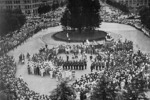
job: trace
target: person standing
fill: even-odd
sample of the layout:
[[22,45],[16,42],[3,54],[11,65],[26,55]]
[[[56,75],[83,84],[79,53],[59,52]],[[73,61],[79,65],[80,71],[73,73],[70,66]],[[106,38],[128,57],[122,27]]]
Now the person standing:
[[28,63],[28,74],[30,75],[31,74],[30,65]]
[[37,71],[37,75],[41,75],[40,74],[39,64],[36,69]]
[[67,54],[67,62],[69,60],[69,56]]
[[34,66],[32,64],[31,69],[31,74],[34,74]]
[[87,93],[84,93],[83,89],[80,93],[80,100],[86,100],[87,99],[86,94]]
[[37,68],[35,64],[34,67],[34,74],[37,75],[37,69],[36,71]]
[[48,45],[46,43],[45,46],[46,50],[48,47]]
[[92,63],[90,68],[91,70],[92,73],[94,67],[94,63]]
[[52,76],[52,70],[49,71],[50,78],[52,78],[53,74]]
[[58,73],[54,74],[56,75],[56,81],[59,81],[59,77]]
[[26,57],[29,61],[30,57],[30,55],[31,54],[27,53]]
[[86,70],[87,68],[87,62],[85,60],[84,64]]
[[42,66],[40,70],[41,71],[41,75],[43,78],[44,74],[44,68]]

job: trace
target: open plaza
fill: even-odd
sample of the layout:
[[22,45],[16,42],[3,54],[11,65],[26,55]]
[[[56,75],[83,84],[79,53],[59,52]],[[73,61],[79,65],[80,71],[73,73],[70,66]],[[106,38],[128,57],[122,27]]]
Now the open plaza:
[[[73,35],[77,33],[68,34],[69,31],[63,31],[62,26],[58,20],[62,15],[65,8],[59,8],[55,13],[55,18],[52,20],[45,17],[41,18],[30,18],[21,30],[15,31],[13,36],[4,39],[1,43],[1,54],[5,54],[0,57],[0,63],[2,67],[0,72],[1,78],[6,84],[10,84],[9,88],[11,91],[15,91],[15,96],[12,97],[12,100],[57,100],[50,97],[50,96],[58,86],[62,80],[66,80],[70,86],[74,88],[76,96],[74,100],[91,100],[91,96],[94,90],[96,85],[101,77],[105,77],[107,81],[108,88],[114,86],[117,91],[117,96],[115,97],[122,95],[122,93],[130,94],[128,90],[130,88],[131,84],[135,82],[136,87],[142,89],[146,95],[146,98],[150,98],[150,91],[149,93],[150,85],[150,38],[147,30],[141,27],[140,23],[134,20],[129,20],[125,19],[125,15],[120,17],[121,10],[120,12],[114,8],[106,4],[103,8],[102,14],[106,15],[103,20],[99,28],[96,28],[95,34],[91,36],[77,35]],[[86,99],[81,99],[81,92],[86,90]],[[31,31],[41,27],[39,31]],[[43,15],[46,16],[51,16],[51,13]],[[57,99],[60,100],[69,100],[67,99]],[[147,100],[145,99],[137,99],[140,100]],[[110,38],[106,39],[108,35]],[[142,83],[136,83],[136,81],[140,82]],[[135,99],[128,99],[131,100],[137,100]],[[106,100],[112,100],[111,98]],[[120,99],[114,99],[117,100],[122,100]],[[52,21],[50,23],[47,21]]]

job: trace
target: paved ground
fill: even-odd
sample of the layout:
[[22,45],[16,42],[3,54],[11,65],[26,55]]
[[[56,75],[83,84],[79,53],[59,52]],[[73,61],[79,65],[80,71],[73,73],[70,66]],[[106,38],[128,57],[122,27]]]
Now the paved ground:
[[[12,55],[15,57],[16,62],[18,62],[18,57],[21,53],[26,54],[28,51],[32,56],[32,54],[37,53],[39,49],[45,46],[45,43],[47,43],[49,48],[51,48],[60,44],[69,44],[65,42],[56,41],[51,38],[51,35],[55,33],[55,32],[62,31],[61,26],[59,26],[57,27],[49,28],[45,30],[39,32],[31,38],[29,39],[23,44],[14,50],[9,52],[9,53],[7,54]],[[105,30],[103,31],[111,32],[111,35],[115,38],[117,38],[122,37],[123,39],[126,38],[133,41],[135,45],[134,44],[135,49],[140,48],[143,52],[150,53],[150,38],[149,38],[142,33],[142,32],[138,30],[133,27],[126,25],[119,24],[113,23],[102,23],[100,30]],[[44,77],[29,75],[27,73],[27,69],[26,65],[19,65],[18,63],[16,77],[19,77],[21,74],[23,77],[24,81],[28,83],[29,88],[41,94],[48,94],[56,87],[57,83],[55,79],[51,79],[47,76],[48,77]],[[76,73],[76,77],[80,77],[80,76],[90,72],[89,68],[85,71],[77,71]],[[49,34],[49,35],[45,37],[47,38],[43,37],[47,34]],[[89,61],[88,66],[90,65],[90,62]],[[70,43],[73,44],[77,44],[75,43]],[[138,45],[140,46],[137,46]]]

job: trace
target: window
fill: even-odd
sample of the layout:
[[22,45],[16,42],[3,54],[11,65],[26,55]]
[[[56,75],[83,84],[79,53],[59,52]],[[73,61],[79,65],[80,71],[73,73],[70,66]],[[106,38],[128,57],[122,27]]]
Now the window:
[[25,6],[25,9],[28,9],[28,6]]
[[24,3],[30,3],[30,0],[24,0]]
[[8,1],[8,4],[12,4],[12,1]]
[[20,4],[20,1],[16,1],[16,4]]

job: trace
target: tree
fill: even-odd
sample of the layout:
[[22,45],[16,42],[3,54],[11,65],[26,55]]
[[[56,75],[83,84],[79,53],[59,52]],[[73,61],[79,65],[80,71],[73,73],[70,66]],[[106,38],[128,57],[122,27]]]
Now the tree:
[[106,79],[107,78],[103,76],[102,78],[101,76],[101,78],[98,82],[96,86],[95,86],[93,90],[94,90],[91,97],[92,99],[90,100],[114,100],[116,96],[115,90],[116,92],[115,87],[112,86],[114,85],[107,84],[110,82]]
[[63,7],[67,2],[67,0],[63,1],[61,0],[60,2],[60,6]]
[[105,0],[101,0],[101,2],[105,3],[107,1]]
[[128,8],[125,4],[118,2],[110,0],[106,0],[106,3],[116,8],[121,10],[121,11],[125,13],[129,13],[129,9]]
[[[85,0],[87,1],[83,0],[68,0],[67,6],[65,11],[61,19],[61,24],[66,27],[66,25],[72,29],[76,29],[80,31],[86,29],[94,30],[95,28],[99,27],[100,24],[102,20],[101,20],[99,12],[100,10],[100,5],[99,0]],[[67,19],[67,24],[66,22]]]
[[10,89],[9,85],[5,85],[3,81],[0,80],[0,100],[12,100],[12,97],[14,97],[14,93],[13,95],[14,92],[10,91],[9,87]]
[[70,15],[69,10],[66,10],[64,13],[64,17],[61,18],[61,22],[65,28],[66,30],[69,23],[70,24],[69,22],[70,20]]
[[53,0],[52,7],[53,12],[55,10],[59,7],[59,1],[57,0]]
[[75,93],[74,89],[70,86],[68,85],[67,81],[62,81],[57,87],[54,91],[53,90],[51,95],[52,96],[50,96],[52,100],[75,100]]
[[143,7],[139,12],[140,17],[142,24],[143,24],[148,28],[150,29],[150,8],[146,7]]
[[38,9],[38,13],[41,14],[43,14],[49,12],[51,9],[52,8],[48,5],[41,5]]
[[1,34],[0,35],[3,36],[4,36],[10,32],[15,31],[15,30],[20,28],[26,21],[26,17],[25,16],[20,9],[16,9],[14,10],[2,10],[0,13],[1,13],[0,16],[0,20],[1,18],[0,23],[0,32]]

